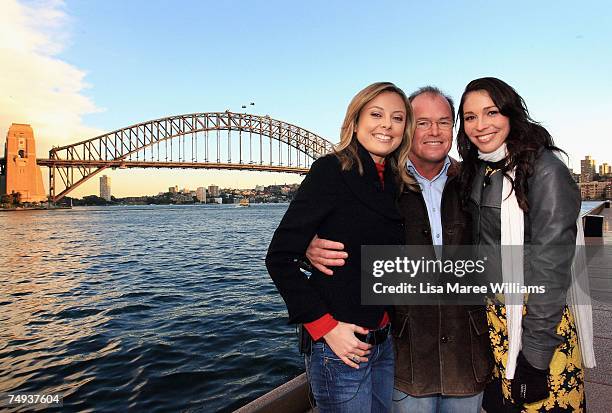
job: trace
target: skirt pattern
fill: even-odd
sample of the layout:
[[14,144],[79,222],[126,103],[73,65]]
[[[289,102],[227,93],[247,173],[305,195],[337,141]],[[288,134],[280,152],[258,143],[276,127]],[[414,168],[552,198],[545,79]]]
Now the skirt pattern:
[[[521,412],[527,413],[538,412],[586,412],[586,404],[584,390],[584,373],[582,367],[582,362],[574,320],[566,305],[560,324],[557,327],[557,334],[563,338],[562,343],[556,348],[550,365],[549,382],[550,393],[547,399],[537,402],[523,405]],[[502,386],[502,396],[507,403],[512,403],[510,388],[511,381],[505,378],[505,369],[508,347],[508,341],[505,306],[497,304],[489,303],[487,307],[487,316],[489,328],[489,333],[495,364],[493,373],[494,377],[501,380]],[[524,306],[524,316],[527,310]]]

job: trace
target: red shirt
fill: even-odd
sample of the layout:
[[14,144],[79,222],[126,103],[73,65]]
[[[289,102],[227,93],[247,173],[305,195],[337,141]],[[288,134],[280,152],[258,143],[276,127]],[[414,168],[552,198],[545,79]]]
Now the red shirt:
[[384,188],[384,177],[385,163],[383,160],[383,163],[379,164],[380,163],[375,163],[375,164],[378,174],[383,190]]

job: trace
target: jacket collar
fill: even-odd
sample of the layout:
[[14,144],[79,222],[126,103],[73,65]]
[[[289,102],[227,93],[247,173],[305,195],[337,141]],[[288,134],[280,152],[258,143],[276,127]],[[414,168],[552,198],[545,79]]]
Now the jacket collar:
[[359,173],[358,166],[354,165],[350,170],[342,172],[342,176],[350,191],[365,205],[375,211],[393,220],[400,220],[401,218],[396,207],[397,185],[389,164],[387,162],[384,173],[384,187],[381,185],[374,161],[368,151],[357,141],[359,159],[361,160],[364,173],[362,177]]
[[454,177],[455,177],[459,174],[461,166],[461,163],[453,158],[449,156],[451,163],[447,171],[447,175],[449,178]]

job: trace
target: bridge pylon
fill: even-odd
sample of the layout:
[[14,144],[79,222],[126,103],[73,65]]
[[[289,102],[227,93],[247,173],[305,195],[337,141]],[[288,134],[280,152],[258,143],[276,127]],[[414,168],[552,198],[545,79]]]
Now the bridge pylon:
[[33,130],[29,124],[19,124],[13,123],[8,131],[5,146],[5,152],[3,170],[0,176],[0,195],[19,193],[21,202],[43,202],[47,201],[47,197],[43,184],[41,168],[37,165],[35,142]]

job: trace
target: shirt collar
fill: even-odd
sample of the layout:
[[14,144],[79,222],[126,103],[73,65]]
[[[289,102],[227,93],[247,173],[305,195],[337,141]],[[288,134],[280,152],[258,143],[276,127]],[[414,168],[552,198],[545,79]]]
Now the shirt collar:
[[441,176],[446,176],[448,169],[451,164],[451,161],[448,155],[445,158],[444,165],[440,172],[432,179],[428,179],[424,177],[419,173],[410,159],[408,159],[407,164],[407,168],[410,173],[417,178],[428,181],[433,182],[437,180]]

